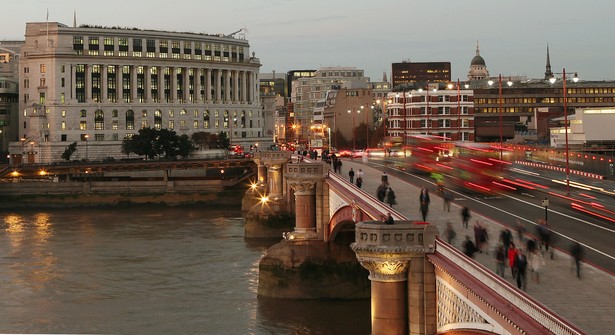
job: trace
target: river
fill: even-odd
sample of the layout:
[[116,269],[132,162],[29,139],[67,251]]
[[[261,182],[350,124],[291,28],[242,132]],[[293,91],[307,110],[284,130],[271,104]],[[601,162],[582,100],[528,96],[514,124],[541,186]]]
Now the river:
[[243,222],[239,212],[193,208],[129,208],[108,210],[98,209],[77,209],[41,211],[0,212],[1,227],[0,234],[0,333],[201,334],[370,334],[370,300],[348,301],[321,301],[257,299],[258,275],[258,262],[271,242],[248,242],[243,238]]

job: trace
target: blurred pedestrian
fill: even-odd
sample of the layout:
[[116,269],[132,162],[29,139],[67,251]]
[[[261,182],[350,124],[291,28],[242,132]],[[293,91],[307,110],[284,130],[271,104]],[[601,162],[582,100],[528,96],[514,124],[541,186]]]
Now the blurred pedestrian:
[[451,222],[447,222],[447,227],[445,231],[445,235],[448,243],[451,244],[453,244],[453,242],[456,236],[456,233],[452,226]]
[[449,190],[445,189],[443,191],[443,211],[451,212],[450,211],[450,205],[453,198],[453,196],[451,192]]
[[504,248],[502,244],[499,244],[497,248],[496,249],[496,255],[495,253],[496,261],[496,273],[502,277],[503,279],[505,276],[505,271],[506,255],[504,251]]
[[427,216],[429,211],[429,207],[427,203],[426,202],[422,202],[420,203],[420,207],[419,209],[422,216],[422,220],[425,221],[426,221]]
[[355,172],[352,167],[351,167],[348,173],[349,177],[349,180],[351,184],[355,182],[354,181]]
[[500,235],[499,240],[502,244],[504,253],[505,255],[509,252],[508,251],[509,246],[512,241],[513,237],[512,236],[512,232],[507,228],[506,228],[501,231]]
[[388,176],[386,172],[387,171],[383,171],[381,178],[381,182],[386,185],[388,185]]
[[539,249],[535,248],[533,251],[528,251],[528,259],[532,277],[533,277],[537,284],[539,283],[540,279],[540,274],[545,264],[545,262],[542,253]]
[[462,220],[462,224],[464,228],[468,228],[468,223],[471,216],[470,211],[468,207],[464,207],[461,212]]
[[469,235],[466,235],[465,240],[463,244],[463,250],[464,254],[471,258],[473,258],[474,255],[477,250]]
[[526,290],[527,284],[526,274],[527,268],[527,259],[525,254],[522,249],[517,249],[517,255],[515,261],[515,266],[516,280],[518,288],[521,289]]
[[390,206],[392,209],[393,205],[397,204],[396,201],[396,196],[393,190],[389,186],[386,197],[386,201]]
[[576,269],[576,273],[578,278],[581,279],[580,270],[580,266],[581,266],[580,262],[583,256],[584,252],[584,251],[580,243],[575,241],[570,248],[570,252],[574,262]]
[[517,251],[516,247],[514,243],[511,243],[509,247],[508,254],[507,254],[512,277],[516,279],[516,270],[515,263],[517,255]]
[[[484,226],[477,220],[475,223],[474,228],[475,245],[476,245],[477,249],[481,254],[483,249],[484,248],[486,244],[487,246],[488,236],[487,232]],[[487,249],[486,253],[488,254],[488,246]]]
[[384,182],[380,184],[377,189],[377,197],[379,201],[384,202],[387,191],[388,188],[386,182],[385,184]]
[[[537,230],[537,234],[540,238],[541,245],[541,249],[543,245],[545,247],[545,251],[549,252],[550,241],[550,237],[551,233],[547,221],[543,219],[539,219],[538,221]],[[553,259],[553,250],[550,251],[551,259]]]
[[428,207],[430,203],[430,198],[428,189],[425,187],[424,186],[421,190],[419,197],[420,204],[421,203],[426,203]]
[[525,227],[518,218],[517,220],[516,218],[515,227],[517,234],[518,243],[520,244],[523,242],[524,238],[523,236],[525,232]]
[[361,188],[362,186],[363,179],[362,177],[358,177],[356,180],[356,184],[358,188]]

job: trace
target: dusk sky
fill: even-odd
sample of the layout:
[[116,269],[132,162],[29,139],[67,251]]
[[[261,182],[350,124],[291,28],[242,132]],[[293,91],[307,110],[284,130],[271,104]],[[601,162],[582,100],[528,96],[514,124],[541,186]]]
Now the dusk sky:
[[329,66],[348,66],[363,69],[373,82],[381,80],[384,71],[390,77],[391,63],[407,60],[414,62],[443,61],[451,62],[453,80],[465,80],[478,41],[490,75],[544,77],[547,43],[549,47],[553,72],[576,72],[584,80],[615,80],[613,61],[615,54],[614,20],[615,2],[610,0],[522,0],[508,1],[486,0],[447,0],[437,1],[386,0],[376,1],[354,0],[244,0],[222,1],[196,0],[101,1],[83,0],[3,0],[0,40],[24,40],[25,22],[45,22],[48,9],[49,20],[73,26],[73,11],[77,12],[77,24],[130,27],[168,31],[218,33],[228,34],[243,28],[247,29],[246,38],[262,64],[260,72],[284,72],[296,69],[316,69]]

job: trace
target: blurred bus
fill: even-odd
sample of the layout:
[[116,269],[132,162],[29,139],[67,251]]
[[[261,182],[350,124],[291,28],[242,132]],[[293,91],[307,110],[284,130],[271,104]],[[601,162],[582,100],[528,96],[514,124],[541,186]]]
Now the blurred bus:
[[463,142],[456,142],[451,151],[450,157],[449,182],[452,185],[472,192],[486,194],[497,194],[506,190],[506,186],[503,182],[507,167],[511,163],[501,160],[501,153],[499,149],[487,143]]

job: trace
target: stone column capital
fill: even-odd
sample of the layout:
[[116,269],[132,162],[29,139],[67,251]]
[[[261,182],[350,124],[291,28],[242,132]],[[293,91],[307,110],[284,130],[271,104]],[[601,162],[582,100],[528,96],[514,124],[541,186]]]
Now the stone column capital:
[[285,176],[287,181],[287,185],[294,189],[296,195],[313,195],[315,191],[315,185],[317,181],[321,180],[321,178],[307,177],[296,176],[290,175],[292,176]]

